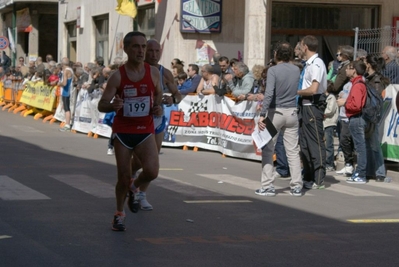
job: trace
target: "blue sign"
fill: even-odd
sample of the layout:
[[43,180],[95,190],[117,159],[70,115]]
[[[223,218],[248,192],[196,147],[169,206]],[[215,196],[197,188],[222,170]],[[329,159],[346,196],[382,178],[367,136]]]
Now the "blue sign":
[[190,33],[221,33],[222,9],[222,0],[182,0],[181,12],[180,27],[181,32]]

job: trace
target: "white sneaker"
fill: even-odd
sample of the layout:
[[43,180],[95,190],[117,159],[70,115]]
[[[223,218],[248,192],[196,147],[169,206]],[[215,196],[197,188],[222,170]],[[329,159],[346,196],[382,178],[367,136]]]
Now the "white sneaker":
[[349,175],[351,176],[353,172],[354,169],[352,165],[348,164],[346,164],[345,167],[338,171],[335,172],[338,174],[342,174]]
[[108,148],[107,153],[107,155],[114,155],[114,149],[112,148]]
[[138,193],[139,197],[139,200],[140,206],[142,210],[149,211],[153,210],[153,208],[151,204],[147,201],[146,197],[146,193],[144,192],[140,192]]

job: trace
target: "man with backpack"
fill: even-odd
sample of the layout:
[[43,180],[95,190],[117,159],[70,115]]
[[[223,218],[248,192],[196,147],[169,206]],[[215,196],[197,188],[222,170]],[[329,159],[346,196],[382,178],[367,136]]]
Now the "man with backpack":
[[349,119],[349,129],[353,139],[355,149],[357,153],[357,164],[356,169],[351,176],[346,181],[353,184],[367,184],[366,174],[367,158],[365,135],[365,130],[367,123],[362,115],[362,110],[366,103],[367,97],[367,89],[363,77],[366,70],[366,65],[361,61],[355,61],[350,63],[346,69],[346,75],[351,79],[352,87],[346,101],[345,106],[346,114]]

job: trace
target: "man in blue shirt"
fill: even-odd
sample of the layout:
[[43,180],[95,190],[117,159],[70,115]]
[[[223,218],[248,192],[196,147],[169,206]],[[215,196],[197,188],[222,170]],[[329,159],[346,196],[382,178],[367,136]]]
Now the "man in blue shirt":
[[188,76],[188,79],[180,86],[179,90],[182,95],[186,95],[190,93],[195,93],[198,86],[201,80],[201,76],[198,74],[199,70],[199,69],[198,65],[194,64],[189,64],[187,72]]

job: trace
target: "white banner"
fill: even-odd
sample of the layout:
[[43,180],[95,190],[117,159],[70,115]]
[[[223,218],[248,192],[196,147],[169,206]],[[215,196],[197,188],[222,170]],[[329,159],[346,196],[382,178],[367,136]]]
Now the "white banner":
[[260,160],[260,156],[255,147],[251,135],[254,128],[254,119],[256,115],[256,110],[257,102],[248,101],[236,102],[227,97],[220,97],[216,95],[203,96],[195,95],[186,95],[177,107],[179,108],[165,108],[165,115],[169,118],[164,140],[163,146],[168,146],[175,147],[184,145],[201,148],[214,151],[218,151],[229,156],[250,159]]
[[384,110],[384,118],[382,122],[380,127],[381,143],[383,154],[385,159],[393,161],[399,162],[399,141],[398,136],[399,130],[398,128],[399,124],[399,120],[398,111],[395,104],[396,96],[399,91],[399,85],[395,84],[396,85],[390,85],[385,89]]

